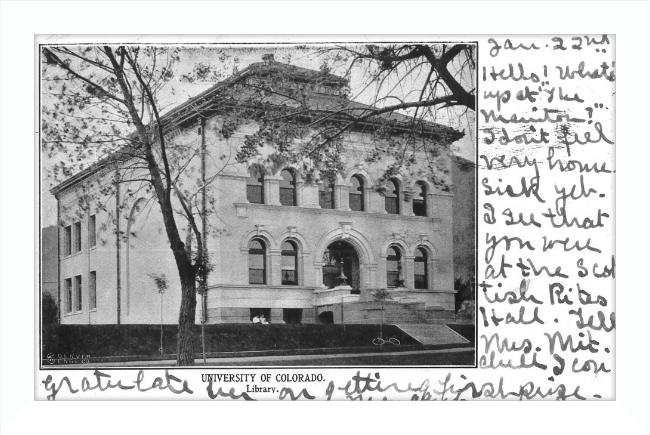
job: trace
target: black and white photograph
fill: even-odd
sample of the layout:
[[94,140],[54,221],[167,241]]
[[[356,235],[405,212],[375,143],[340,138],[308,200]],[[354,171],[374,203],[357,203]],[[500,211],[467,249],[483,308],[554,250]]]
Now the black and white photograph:
[[21,435],[230,433],[383,435],[441,433],[474,435],[571,434],[575,435],[650,434],[648,291],[648,156],[650,1],[561,2],[325,1],[80,2],[0,0],[0,433]]
[[92,42],[71,44],[43,41],[38,45],[40,106],[40,340],[42,369],[75,369],[101,367],[256,366],[476,367],[476,328],[477,70],[478,44],[473,40],[358,43],[305,43],[167,44],[121,43],[117,37],[94,37]]

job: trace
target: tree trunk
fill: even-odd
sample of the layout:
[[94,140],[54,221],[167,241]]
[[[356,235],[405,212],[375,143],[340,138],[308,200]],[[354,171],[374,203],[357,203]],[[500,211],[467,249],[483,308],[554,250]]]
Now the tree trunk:
[[[382,299],[381,304],[381,313],[380,332],[380,341],[383,340],[383,333],[384,313],[384,302]],[[380,346],[380,348],[383,348],[383,341]]]
[[179,315],[177,341],[177,366],[189,366],[194,365],[194,332],[196,305],[196,293],[194,276],[191,272],[181,273],[181,286],[182,290],[180,311]]

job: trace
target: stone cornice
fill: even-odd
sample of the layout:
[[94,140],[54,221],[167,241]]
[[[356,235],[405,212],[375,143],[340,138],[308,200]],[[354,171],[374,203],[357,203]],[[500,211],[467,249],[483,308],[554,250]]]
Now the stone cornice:
[[443,219],[436,217],[428,217],[381,213],[362,211],[364,212],[352,211],[348,211],[340,209],[329,209],[295,206],[288,206],[239,202],[234,204],[237,207],[258,209],[292,211],[303,211],[307,213],[317,214],[338,215],[345,218],[354,218],[367,216],[368,217],[389,220],[405,220],[426,222],[441,223]]

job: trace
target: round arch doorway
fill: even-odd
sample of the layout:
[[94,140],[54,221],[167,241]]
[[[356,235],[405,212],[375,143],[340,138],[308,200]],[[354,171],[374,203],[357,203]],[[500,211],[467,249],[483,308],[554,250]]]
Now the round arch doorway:
[[323,283],[327,288],[331,288],[343,286],[349,286],[356,291],[360,289],[360,277],[359,258],[355,249],[351,244],[341,240],[339,240],[330,244],[325,251],[323,255]]

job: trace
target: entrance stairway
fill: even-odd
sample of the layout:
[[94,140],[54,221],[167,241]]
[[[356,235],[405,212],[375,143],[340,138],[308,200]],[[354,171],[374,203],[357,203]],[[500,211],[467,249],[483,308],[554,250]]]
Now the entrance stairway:
[[424,345],[463,345],[469,343],[469,341],[444,324],[454,322],[456,313],[446,311],[436,307],[426,308],[424,303],[413,302],[413,303],[390,301],[385,301],[382,308],[382,303],[374,301],[361,301],[338,305],[343,309],[341,320],[346,324],[378,324],[382,322],[382,310],[383,312],[383,323],[395,325]]
[[[445,345],[452,344],[463,345],[470,342],[444,323],[454,322],[455,316],[453,312],[449,313],[439,308],[426,308],[424,303],[420,302],[409,303],[392,301],[384,301],[383,306],[383,320],[384,324],[396,325],[416,340],[425,345]],[[361,301],[342,304],[343,311],[341,321],[346,324],[364,323],[379,324],[382,320],[382,303],[373,301]]]
[[[382,320],[382,306],[381,302],[376,302],[360,302],[348,303],[343,305],[343,322],[347,324],[353,324],[357,323],[364,324],[379,324]],[[411,310],[405,305],[395,302],[390,301],[383,304],[383,323],[388,324],[412,323],[416,324],[424,322],[415,311]]]
[[[424,303],[420,303],[416,302],[410,303],[390,301],[383,302],[383,322],[386,324],[442,324],[454,322],[456,313],[443,310],[441,308],[433,307],[426,308]],[[368,324],[379,324],[382,320],[382,303],[374,301],[361,301],[359,302],[347,303],[343,305],[343,323],[353,324],[357,323]]]
[[424,345],[459,344],[465,344],[470,342],[446,325],[426,324],[398,324],[397,326]]

